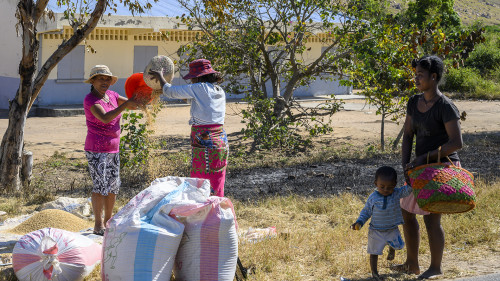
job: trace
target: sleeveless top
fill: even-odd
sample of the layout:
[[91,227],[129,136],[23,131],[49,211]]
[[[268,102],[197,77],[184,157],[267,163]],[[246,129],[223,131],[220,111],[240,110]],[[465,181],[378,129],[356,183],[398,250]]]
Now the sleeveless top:
[[106,113],[118,107],[118,93],[109,90],[105,93],[109,96],[109,103],[106,102],[100,99],[91,93],[87,94],[84,100],[84,110],[86,118],[86,122],[88,130],[84,149],[86,151],[102,153],[119,153],[120,133],[120,124],[121,114],[116,117],[110,122],[106,124],[95,117],[92,113],[90,109],[94,104],[100,104],[104,109]]

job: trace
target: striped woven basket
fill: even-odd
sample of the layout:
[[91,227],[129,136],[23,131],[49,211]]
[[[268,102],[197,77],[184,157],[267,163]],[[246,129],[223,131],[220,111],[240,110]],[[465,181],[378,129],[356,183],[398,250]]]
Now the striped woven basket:
[[414,196],[420,208],[431,213],[460,213],[469,211],[475,208],[476,204],[476,198],[474,190],[474,178],[472,174],[463,168],[455,166],[450,159],[451,164],[437,163],[433,163],[419,166],[413,169],[408,172],[410,183],[413,189]]

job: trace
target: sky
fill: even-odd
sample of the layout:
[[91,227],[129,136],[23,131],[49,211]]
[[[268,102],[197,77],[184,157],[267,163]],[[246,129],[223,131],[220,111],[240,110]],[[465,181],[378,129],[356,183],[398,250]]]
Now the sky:
[[[173,0],[160,0],[156,3],[152,3],[153,7],[150,11],[146,11],[146,13],[142,16],[166,16],[173,17],[182,15],[185,11],[181,8],[177,1]],[[57,0],[49,0],[47,8],[55,12],[63,12],[65,7],[61,8],[57,7]],[[128,9],[122,6],[124,5],[119,3],[119,0],[114,0],[118,6],[116,15],[131,15]],[[109,8],[106,13],[110,12]],[[96,0],[92,0],[89,2],[93,2]],[[77,0],[73,2],[78,2]]]
[[[154,4],[153,0],[148,0],[152,3],[153,7],[152,9],[141,15],[134,15],[137,16],[157,16],[162,17],[166,16],[171,17],[180,16],[185,13],[187,13],[180,5],[176,0],[160,0]],[[132,15],[128,9],[121,4],[120,5],[120,0],[114,0],[118,6],[116,15]],[[55,12],[62,12],[66,9],[63,7],[61,8],[57,7],[57,0],[49,0],[47,8]],[[320,21],[320,18],[316,16],[313,16],[312,20]],[[72,2],[80,2],[84,0],[72,0]],[[94,4],[96,0],[86,0]],[[112,11],[108,9],[105,14]],[[138,0],[143,3],[144,1]]]

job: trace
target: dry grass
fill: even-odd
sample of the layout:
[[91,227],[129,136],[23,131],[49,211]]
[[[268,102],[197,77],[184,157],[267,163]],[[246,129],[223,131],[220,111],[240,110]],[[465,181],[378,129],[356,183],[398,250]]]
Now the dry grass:
[[[367,228],[357,231],[350,230],[349,226],[354,222],[363,206],[365,198],[347,193],[327,198],[312,199],[297,197],[280,197],[267,199],[256,204],[235,203],[240,228],[276,226],[278,232],[286,232],[290,234],[257,243],[240,245],[240,257],[245,266],[254,267],[254,274],[250,275],[249,280],[338,280],[340,276],[357,280],[370,277],[370,272],[366,250]],[[447,236],[444,261],[445,275],[449,278],[474,274],[465,267],[452,266],[465,261],[480,259],[493,253],[498,255],[499,247],[499,217],[490,214],[500,214],[500,181],[493,185],[487,186],[483,183],[477,184],[478,204],[476,209],[466,214],[448,215],[443,217],[443,226]],[[412,280],[415,276],[392,274],[387,268],[389,264],[383,257],[379,262],[380,274],[387,274],[388,280]],[[428,265],[427,236],[423,232],[420,252],[422,266]],[[405,251],[397,251],[395,263],[404,262]]]
[[[317,198],[311,198],[295,195],[274,197],[262,199],[255,198],[250,202],[233,200],[240,228],[244,230],[250,227],[259,228],[276,226],[278,232],[289,234],[252,244],[240,244],[239,254],[244,266],[253,268],[248,280],[339,280],[339,276],[356,280],[365,280],[370,274],[366,250],[367,234],[366,227],[359,231],[353,231],[348,228],[357,217],[366,199],[366,193],[354,194],[348,192]],[[462,155],[468,166],[473,164],[482,176],[477,182],[478,204],[476,209],[466,214],[452,215],[443,217],[443,224],[446,234],[446,244],[443,264],[446,279],[495,271],[499,272],[500,246],[499,232],[500,218],[500,180],[492,177],[499,171],[489,164],[491,171],[476,164],[484,162],[485,153],[493,156],[499,140],[493,135],[487,138],[480,136],[465,136],[474,149],[464,148]],[[8,217],[31,212],[40,204],[58,195],[87,196],[91,183],[84,160],[67,159],[62,155],[55,155],[44,165],[38,166],[34,187],[26,194],[0,199],[0,207],[8,212]],[[347,159],[360,165],[373,165],[374,161],[382,157],[384,161],[397,161],[398,152],[379,153],[367,146],[360,148],[345,143],[335,144],[319,141],[316,146],[306,153],[288,157],[272,151],[266,154],[244,155],[238,156],[237,146],[232,150],[231,171],[255,168],[272,168],[328,162]],[[189,169],[189,152],[158,153],[146,168],[126,171],[121,177],[125,182],[115,207],[115,212],[154,178],[170,175],[187,176]],[[379,260],[379,271],[390,280],[415,280],[414,276],[392,274],[388,268],[389,264],[384,257]],[[422,230],[421,257],[422,268],[429,264],[429,255],[425,230]],[[0,280],[16,280],[11,271],[3,270]],[[84,280],[100,280],[100,266]],[[405,251],[397,251],[395,263],[404,262]],[[143,183],[136,186],[129,183]]]
[[[280,234],[287,234],[253,244],[247,243],[240,245],[239,254],[244,266],[250,267],[252,272],[247,280],[339,280],[340,276],[356,280],[364,280],[370,276],[370,271],[366,252],[367,228],[357,231],[350,230],[349,226],[357,217],[367,197],[348,193],[338,195],[320,198],[310,198],[295,196],[267,198],[253,203],[234,201],[240,229],[244,230],[250,227],[259,228],[275,226]],[[484,262],[485,257],[492,256],[491,262],[495,264],[500,255],[499,232],[500,218],[491,214],[500,214],[500,180],[493,184],[477,183],[478,204],[476,209],[465,214],[449,215],[443,217],[443,226],[447,236],[444,261],[445,277],[452,278],[478,274],[469,264]],[[388,269],[389,263],[382,257],[379,261],[379,272],[385,275],[386,280],[415,280],[414,276],[395,274]],[[423,232],[421,247],[421,266],[428,266],[429,256],[425,232]],[[100,280],[100,266],[84,280]],[[394,263],[404,262],[405,250],[397,252]],[[126,199],[117,203],[118,207],[126,203]],[[2,280],[17,280],[11,278]]]
[[[369,280],[370,272],[366,250],[367,234],[367,227],[359,231],[353,231],[348,228],[357,217],[367,198],[347,193],[336,196],[314,199],[295,196],[270,198],[254,203],[233,202],[234,204],[240,229],[261,228],[276,226],[279,234],[277,238],[273,238],[254,243],[244,243],[239,245],[239,256],[244,266],[250,268],[251,273],[247,280],[338,280],[343,277],[353,280]],[[447,215],[443,217],[443,226],[447,236],[443,265],[446,278],[455,278],[477,274],[470,264],[486,261],[485,257],[491,256],[490,263],[494,265],[500,256],[499,232],[500,218],[491,214],[500,214],[500,182],[488,185],[478,181],[476,188],[478,197],[477,208],[465,214]],[[385,276],[387,280],[416,280],[415,276],[393,273],[387,267],[391,264],[382,257],[379,261],[379,272]],[[420,251],[421,267],[429,264],[428,240],[423,229]],[[406,250],[396,252],[396,259],[390,263],[403,263]],[[99,267],[84,280],[100,280]],[[423,226],[422,217],[418,218]]]
[[[254,244],[248,243],[240,244],[239,256],[244,266],[252,269],[248,280],[337,280],[341,277],[357,280],[368,280],[370,272],[366,250],[367,232],[366,227],[359,231],[353,231],[348,228],[357,217],[367,198],[347,193],[341,195],[315,199],[296,196],[270,198],[254,203],[234,202],[240,229],[276,227],[280,235],[276,238],[265,240]],[[485,262],[485,257],[491,256],[490,262],[493,266],[500,256],[499,232],[500,218],[491,214],[500,214],[500,182],[488,185],[478,181],[476,188],[478,203],[476,209],[465,214],[447,215],[443,217],[443,226],[447,236],[443,263],[446,278],[454,278],[478,274],[469,264]],[[389,280],[415,280],[415,276],[393,273],[387,268],[390,264],[384,257],[379,260],[379,271]],[[420,252],[421,266],[429,265],[428,241],[423,229]],[[405,255],[405,250],[397,251],[395,263],[403,263]],[[86,280],[100,280],[98,267]],[[422,226],[424,221],[419,217]]]

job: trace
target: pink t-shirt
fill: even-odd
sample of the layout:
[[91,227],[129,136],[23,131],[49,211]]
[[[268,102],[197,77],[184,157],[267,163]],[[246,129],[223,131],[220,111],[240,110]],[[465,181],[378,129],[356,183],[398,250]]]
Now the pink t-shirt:
[[119,96],[116,92],[108,90],[106,93],[109,98],[109,103],[106,102],[100,99],[91,93],[87,94],[84,100],[84,110],[86,118],[86,122],[88,130],[84,149],[86,151],[104,153],[119,153],[120,133],[120,124],[121,114],[116,117],[110,122],[106,124],[95,117],[90,110],[94,104],[100,104],[104,109],[106,113],[118,107],[118,100]]

